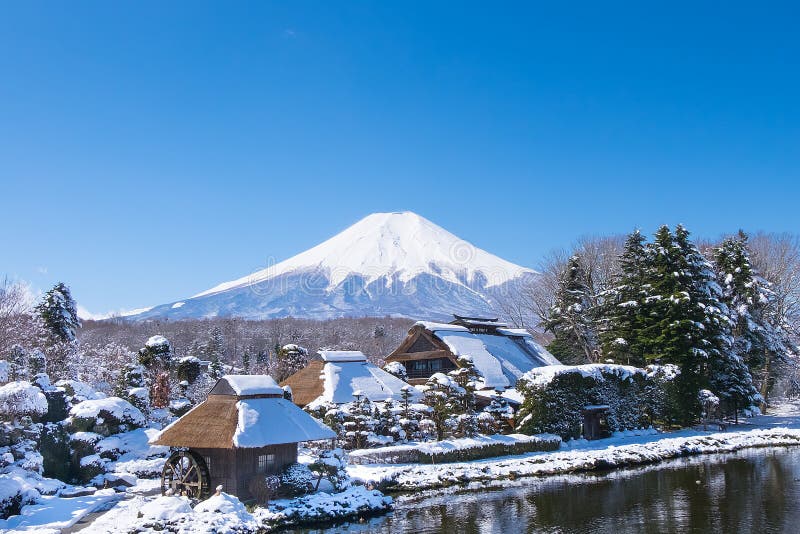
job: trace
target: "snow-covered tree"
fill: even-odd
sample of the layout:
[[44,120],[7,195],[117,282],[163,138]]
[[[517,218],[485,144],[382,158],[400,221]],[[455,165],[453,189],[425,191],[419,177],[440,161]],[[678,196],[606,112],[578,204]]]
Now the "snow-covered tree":
[[305,368],[308,363],[308,350],[305,348],[293,343],[284,345],[277,350],[277,354],[270,373],[276,381],[280,381],[284,380],[301,369]]
[[[737,235],[726,239],[714,250],[714,261],[718,281],[722,288],[722,300],[727,305],[732,323],[733,344],[732,349],[760,382],[761,396],[765,402],[774,377],[775,363],[787,362],[787,356],[793,353],[792,344],[781,326],[781,320],[772,304],[774,296],[769,283],[753,268],[748,247],[748,236],[741,230]],[[738,399],[740,408],[743,402],[749,402],[751,399]]]
[[27,362],[28,353],[21,345],[16,344],[11,347],[8,355],[9,369],[9,381],[26,380],[29,376],[29,372]]
[[40,303],[36,305],[36,310],[54,339],[63,342],[73,342],[76,338],[76,332],[80,325],[77,313],[77,307],[68,287],[63,283],[59,283],[46,292]]
[[402,363],[398,362],[388,362],[383,368],[383,370],[404,381],[406,381],[408,377],[406,368]]
[[604,358],[611,359],[618,363],[640,366],[645,366],[645,347],[641,340],[643,316],[649,302],[649,281],[647,277],[647,256],[645,246],[645,239],[637,229],[627,237],[623,252],[619,259],[619,273],[614,280],[614,286],[605,293],[603,305],[601,309],[602,317],[600,321],[601,337]]
[[450,377],[442,373],[436,373],[427,380],[421,402],[430,408],[427,418],[432,422],[437,440],[441,440],[457,426],[457,415],[465,413],[463,397],[466,393],[465,389],[459,385]]
[[591,290],[578,255],[574,255],[568,261],[559,279],[554,301],[545,323],[545,329],[553,334],[555,338],[548,346],[548,350],[563,363],[584,363],[596,361],[598,354],[598,344],[596,330],[592,314]]
[[139,362],[149,370],[154,370],[159,372],[163,369],[169,369],[172,363],[173,351],[171,343],[162,335],[154,335],[147,339],[144,347],[138,351],[139,358]]

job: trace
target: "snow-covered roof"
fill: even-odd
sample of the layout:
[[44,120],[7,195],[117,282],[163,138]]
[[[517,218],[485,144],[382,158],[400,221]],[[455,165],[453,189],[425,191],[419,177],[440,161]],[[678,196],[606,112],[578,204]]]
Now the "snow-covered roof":
[[269,445],[336,438],[335,433],[329,428],[315,419],[288,400],[280,398],[241,399],[237,404],[238,414],[238,422],[233,438],[233,444],[237,447],[261,447]]
[[[359,392],[373,402],[381,402],[391,398],[398,401],[401,397],[401,389],[408,384],[391,374],[366,361],[354,361],[330,361],[325,364],[321,374],[323,382],[323,393],[314,403],[321,402],[346,403],[354,400],[354,393]],[[416,389],[411,393],[417,393]]]
[[420,322],[419,324],[429,330],[446,345],[456,357],[465,356],[471,357],[475,367],[482,376],[483,387],[491,389],[513,387],[521,376],[532,369],[548,365],[559,365],[558,360],[536,342],[528,332],[523,330],[502,328],[498,329],[496,334],[474,333],[463,327],[454,328],[454,325],[443,325],[439,323]]
[[[181,447],[208,448],[260,447],[264,446],[335,438],[334,432],[291,402],[283,398],[283,390],[271,377],[264,375],[229,375],[222,378],[212,390],[206,400],[167,427],[153,440],[153,444]],[[260,394],[277,395],[273,397],[252,397]],[[228,394],[229,390],[240,392],[235,396]],[[214,393],[219,388],[224,393]]]
[[470,332],[467,328],[463,326],[446,323],[441,323],[426,321],[417,321],[413,326],[420,326],[428,330],[433,331],[447,331],[466,332]]
[[320,350],[318,352],[324,362],[366,362],[367,360],[365,355],[360,351],[340,351]]
[[270,375],[224,375],[213,389],[210,394],[225,394],[225,387],[219,383],[224,383],[228,385],[235,395],[241,396],[258,395],[283,395],[283,390]]

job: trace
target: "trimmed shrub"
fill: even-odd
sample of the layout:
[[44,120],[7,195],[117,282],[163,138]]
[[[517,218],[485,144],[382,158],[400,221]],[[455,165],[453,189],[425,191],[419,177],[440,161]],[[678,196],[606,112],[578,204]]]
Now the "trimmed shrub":
[[280,476],[280,484],[279,495],[287,497],[295,497],[306,494],[313,489],[317,479],[306,465],[295,463],[286,467]]
[[358,451],[349,455],[349,463],[354,464],[366,464],[383,463],[390,464],[413,463],[431,463],[435,464],[467,461],[502,456],[515,455],[532,452],[542,452],[558,450],[562,441],[558,436],[548,435],[531,437],[517,436],[500,436],[493,438],[483,438],[487,441],[480,442],[478,437],[466,447],[460,444],[458,439],[420,446],[408,445],[393,446],[380,449]]
[[674,378],[679,374],[674,366],[650,366],[646,370],[628,366],[604,364],[592,364],[577,366],[551,366],[539,368],[525,374],[517,383],[517,389],[524,397],[518,416],[517,431],[527,434],[553,433],[565,439],[581,437],[583,418],[582,413],[583,407],[595,405],[607,405],[609,409],[605,419],[611,432],[646,427],[656,422],[668,424],[672,421],[675,410],[675,391]]

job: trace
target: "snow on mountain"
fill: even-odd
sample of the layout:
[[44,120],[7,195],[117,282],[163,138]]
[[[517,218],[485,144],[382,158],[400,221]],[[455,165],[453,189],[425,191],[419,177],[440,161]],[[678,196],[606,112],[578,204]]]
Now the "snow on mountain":
[[314,318],[389,315],[423,318],[446,318],[453,313],[486,314],[496,309],[496,298],[504,292],[509,291],[536,272],[509,262],[476,247],[415,213],[401,212],[371,214],[323,243],[293,257],[244,277],[217,285],[190,298],[154,307],[133,317],[139,319],[165,317],[176,319],[222,316],[235,316],[255,319],[292,316]]

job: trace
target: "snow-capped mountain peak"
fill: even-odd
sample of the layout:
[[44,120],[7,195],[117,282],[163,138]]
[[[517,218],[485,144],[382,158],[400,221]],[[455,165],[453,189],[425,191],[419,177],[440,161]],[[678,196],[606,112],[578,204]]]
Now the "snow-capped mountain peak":
[[524,277],[534,275],[534,271],[516,265],[476,247],[414,212],[372,213],[321,244],[290,258],[238,279],[220,284],[183,301],[155,307],[140,316],[201,317],[229,315],[259,318],[288,316],[321,318],[348,315],[406,315],[418,318],[435,318],[454,312],[473,313],[490,311],[493,306],[491,294]]
[[329,273],[329,288],[334,288],[350,275],[362,275],[368,283],[385,276],[400,275],[400,281],[405,282],[422,273],[436,274],[458,284],[460,278],[472,283],[479,272],[487,279],[487,287],[499,285],[532,270],[523,268],[484,251],[463,240],[418,214],[407,212],[375,213],[367,216],[335,236],[312,248],[291,258],[236,280],[224,283],[194,296],[198,297],[260,282],[294,271],[322,269]]

